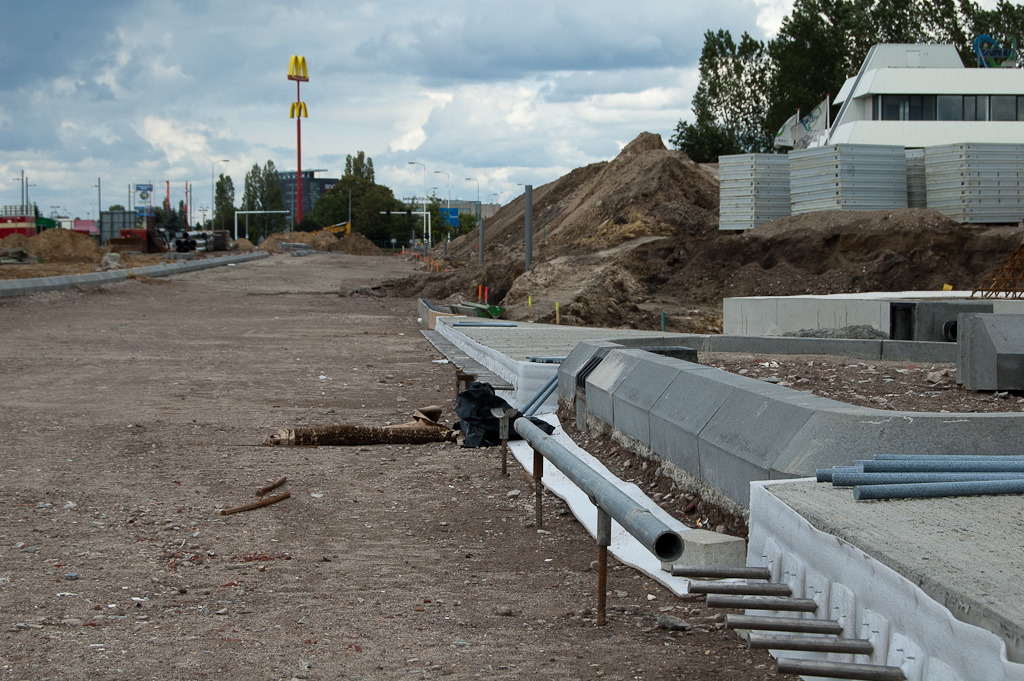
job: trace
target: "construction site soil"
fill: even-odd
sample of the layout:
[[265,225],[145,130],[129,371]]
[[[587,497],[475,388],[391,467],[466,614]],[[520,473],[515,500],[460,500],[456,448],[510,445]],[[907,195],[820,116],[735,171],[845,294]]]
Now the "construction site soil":
[[[557,499],[546,497],[544,529],[535,527],[530,481],[519,468],[503,478],[498,448],[462,449],[451,443],[304,448],[258,446],[280,427],[331,424],[383,425],[405,422],[417,406],[442,405],[446,424],[453,422],[454,374],[418,331],[414,299],[337,294],[372,289],[389,276],[412,273],[413,264],[396,258],[314,255],[302,258],[278,257],[155,280],[136,279],[99,287],[0,299],[3,392],[0,396],[0,493],[0,677],[14,679],[373,679],[423,677],[518,679],[779,679],[766,652],[750,650],[723,626],[724,612],[705,608],[702,597],[675,597],[651,578],[612,561],[609,577],[609,625],[595,626],[595,542]],[[621,465],[676,512],[682,494],[641,462],[616,453]],[[255,490],[283,477],[290,499],[248,512],[222,516],[221,511],[256,501]],[[678,515],[711,523],[702,506]]]
[[790,216],[741,232],[718,230],[718,190],[716,176],[680,152],[667,150],[659,136],[644,132],[611,161],[583,167],[533,191],[533,256],[530,271],[524,270],[524,199],[521,195],[485,222],[484,265],[478,265],[477,230],[450,242],[446,258],[438,246],[420,263],[421,273],[394,286],[399,295],[421,295],[440,303],[478,300],[478,287],[488,286],[489,302],[506,307],[505,318],[554,321],[557,304],[561,324],[660,330],[664,312],[667,331],[720,333],[722,298],[742,296],[820,294],[878,291],[937,290],[948,284],[957,290],[972,290],[1023,242],[1022,226],[964,226],[930,209],[909,209],[875,212],[833,211]]

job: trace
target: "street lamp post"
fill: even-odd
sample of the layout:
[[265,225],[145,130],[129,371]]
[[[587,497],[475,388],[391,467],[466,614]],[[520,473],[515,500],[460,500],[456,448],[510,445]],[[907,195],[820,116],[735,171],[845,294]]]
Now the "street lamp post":
[[447,184],[448,194],[447,203],[446,207],[450,209],[450,199],[451,191],[450,176],[448,172],[440,170],[435,170],[434,173],[437,174],[445,174],[447,179]]
[[223,159],[219,160],[214,160],[211,165],[211,206],[213,211],[216,205],[215,196],[215,184],[214,180],[215,172],[215,165],[218,163],[225,163],[229,162],[228,159]]
[[480,185],[479,180],[475,178],[471,178],[467,177],[464,181],[472,181],[476,182],[477,186],[477,213],[476,217],[479,218],[481,217],[482,209],[480,202]]
[[423,167],[424,187],[424,197],[423,201],[424,221],[424,233],[425,241],[429,244],[431,240],[431,236],[429,233],[429,229],[427,226],[427,219],[426,215],[427,209],[427,179],[426,165],[420,162],[409,161],[408,164],[413,165],[419,165]]

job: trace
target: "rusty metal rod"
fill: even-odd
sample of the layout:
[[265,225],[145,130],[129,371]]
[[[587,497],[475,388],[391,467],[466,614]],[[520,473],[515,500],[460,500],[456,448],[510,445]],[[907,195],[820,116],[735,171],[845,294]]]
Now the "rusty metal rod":
[[264,496],[271,491],[279,487],[284,484],[287,480],[287,476],[283,476],[275,481],[257,490],[255,496],[260,497]]
[[536,524],[538,528],[543,527],[542,500],[543,486],[542,482],[544,457],[538,450],[534,449],[533,454],[533,468],[535,487],[535,506]]
[[840,635],[844,629],[837,621],[794,617],[762,617],[730,614],[726,614],[726,629],[763,630],[785,632],[828,634]]
[[260,501],[250,504],[238,507],[227,509],[222,509],[219,515],[228,515],[253,510],[279,502],[290,497],[290,492],[284,492],[284,493],[271,497],[266,498]]
[[780,658],[777,663],[777,672],[799,675],[846,679],[862,681],[905,681],[906,677],[899,667],[895,667],[819,661],[788,658]]
[[816,612],[819,605],[812,599],[771,596],[756,596],[709,594],[706,600],[707,607],[802,612]]
[[777,596],[792,596],[792,590],[787,584],[763,583],[746,583],[690,582],[688,592],[692,594],[731,594]]
[[768,568],[758,567],[699,566],[674,565],[672,569],[672,575],[693,578],[704,578],[715,579],[732,578],[769,580],[771,576]]
[[597,529],[596,536],[598,547],[598,588],[597,611],[597,626],[606,626],[607,580],[607,550],[611,542],[611,517],[598,506]]
[[747,642],[749,648],[756,649],[793,650],[815,652],[871,655],[875,649],[870,641],[862,639],[853,639],[835,638],[827,636],[801,636],[762,634],[755,632],[750,632]]

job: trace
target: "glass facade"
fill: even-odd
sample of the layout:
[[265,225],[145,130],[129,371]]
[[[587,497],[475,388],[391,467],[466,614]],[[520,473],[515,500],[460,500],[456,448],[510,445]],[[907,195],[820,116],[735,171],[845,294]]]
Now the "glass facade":
[[873,95],[872,120],[917,121],[1024,121],[1024,95]]

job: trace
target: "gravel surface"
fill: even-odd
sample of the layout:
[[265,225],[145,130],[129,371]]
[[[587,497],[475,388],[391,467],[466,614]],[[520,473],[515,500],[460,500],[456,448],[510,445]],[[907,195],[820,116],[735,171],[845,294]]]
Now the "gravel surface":
[[[723,613],[704,609],[702,598],[677,598],[645,576],[613,562],[609,578],[609,626],[594,626],[596,546],[556,498],[545,501],[549,519],[543,531],[531,526],[530,483],[520,470],[503,479],[497,449],[463,450],[451,444],[338,448],[267,448],[255,445],[279,427],[336,423],[382,425],[407,421],[415,407],[439,403],[451,421],[455,378],[417,330],[414,300],[374,297],[373,284],[412,268],[398,259],[319,254],[304,258],[279,257],[194,274],[1,300],[0,486],[7,501],[0,510],[0,679],[342,679],[355,678],[776,679],[768,653],[749,650],[722,626]],[[256,501],[255,490],[285,475],[289,500],[252,511],[222,517],[220,510]],[[668,616],[686,619],[690,630],[673,632]],[[369,294],[338,296],[360,287]]]

